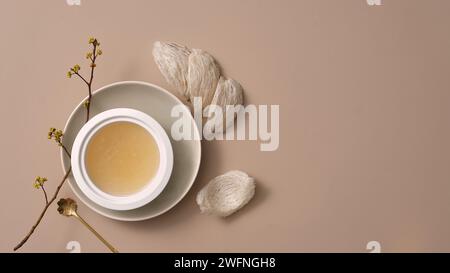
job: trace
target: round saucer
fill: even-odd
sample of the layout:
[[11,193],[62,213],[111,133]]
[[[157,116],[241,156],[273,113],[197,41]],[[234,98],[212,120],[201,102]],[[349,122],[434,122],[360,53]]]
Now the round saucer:
[[[111,84],[101,88],[92,94],[91,117],[106,110],[117,108],[132,108],[143,112],[154,118],[163,127],[170,139],[173,148],[174,162],[171,178],[162,193],[155,199],[146,205],[133,210],[121,211],[107,209],[96,204],[86,197],[75,182],[71,174],[68,179],[70,186],[77,197],[86,205],[101,215],[114,219],[124,221],[139,221],[149,219],[160,215],[174,207],[188,192],[196,178],[200,164],[201,154],[201,146],[196,125],[188,108],[176,97],[164,89],[155,85],[143,82],[133,81],[126,81]],[[186,115],[190,117],[195,136],[193,140],[186,140],[174,141],[171,136],[171,126],[176,120],[171,114],[172,107],[182,105]],[[86,111],[83,100],[74,110],[65,125],[63,143],[70,150],[78,132],[85,123]],[[61,151],[61,159],[64,172],[70,167],[70,159]]]

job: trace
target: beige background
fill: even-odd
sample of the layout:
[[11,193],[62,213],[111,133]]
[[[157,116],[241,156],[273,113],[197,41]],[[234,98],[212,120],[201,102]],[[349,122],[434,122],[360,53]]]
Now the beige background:
[[[295,251],[367,252],[366,243],[375,239],[381,243],[383,251],[450,251],[450,143],[450,43],[449,24],[450,0],[383,0],[383,6],[368,6],[365,0],[301,0],[283,1],[245,0],[221,1],[193,0],[129,1],[83,0],[80,7],[68,6],[64,0],[32,1],[2,0],[0,12],[0,75],[2,102],[0,117],[2,132],[0,139],[1,196],[0,216],[1,222],[0,251],[10,251],[32,225],[43,204],[42,195],[31,186],[36,175],[49,176],[48,188],[56,184],[62,174],[57,147],[45,138],[49,126],[62,127],[71,111],[86,94],[81,81],[66,78],[66,70],[74,63],[83,63],[89,35],[96,35],[101,42],[104,52],[98,66],[95,87],[123,80],[142,80],[169,88],[152,60],[151,47],[155,40],[168,40],[207,50],[217,58],[227,75],[241,81],[248,104],[280,104],[280,149],[275,152],[260,152],[258,142],[205,142],[201,170],[192,190],[173,210],[157,218],[139,223],[119,222],[102,217],[80,204],[80,210],[87,220],[122,251],[164,252],[181,251],[264,251],[288,252]],[[226,220],[200,214],[195,202],[195,194],[209,179],[231,169],[242,169],[257,178],[257,193],[254,200],[240,212]],[[74,220],[60,217],[53,206],[35,235],[21,251],[64,252],[68,241],[78,240],[84,252],[102,252],[106,249],[85,229]],[[74,197],[67,185],[60,196]]]

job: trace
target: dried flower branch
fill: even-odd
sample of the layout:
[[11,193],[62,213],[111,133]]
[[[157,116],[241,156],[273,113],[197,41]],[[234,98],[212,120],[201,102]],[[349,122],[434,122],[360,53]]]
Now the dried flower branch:
[[44,208],[38,218],[38,219],[31,229],[28,233],[17,246],[14,247],[14,251],[18,250],[21,247],[26,243],[37,227],[40,223],[51,204],[55,201],[60,190],[69,175],[71,171],[71,168],[69,168],[62,179],[55,192],[53,196],[46,204]]
[[62,130],[56,130],[58,129],[51,127],[48,133],[48,139],[53,139],[58,145],[58,146],[62,147],[62,148],[68,157],[71,157],[71,155],[67,148],[63,145],[62,140],[63,134]]
[[48,197],[45,189],[44,184],[48,179],[45,177],[43,177],[37,176],[34,183],[34,187],[37,189],[42,189],[42,191],[43,191],[46,203],[46,206],[48,203]]
[[[86,122],[89,121],[90,115],[90,109],[92,98],[92,86],[97,57],[104,53],[99,48],[100,44],[96,38],[90,38],[89,43],[92,47],[92,51],[87,53],[86,58],[90,60],[90,73],[89,80],[86,80],[79,72],[81,69],[80,65],[76,64],[67,72],[67,76],[70,78],[74,75],[78,76],[88,87],[88,99],[84,103],[86,110]],[[21,240],[19,244],[14,247],[14,252],[20,248],[26,243],[42,220],[51,204],[56,200],[61,189],[71,172],[72,168],[70,166],[59,183],[51,199],[49,201],[44,185],[48,179],[44,177],[36,177],[34,184],[34,187],[43,191],[46,203],[42,211],[37,220],[25,237]],[[63,139],[64,135],[63,131],[52,127],[49,131],[47,136],[49,140],[54,140],[65,152],[66,156],[71,157],[70,153],[63,143]]]
[[79,73],[81,69],[79,65],[77,64],[71,68],[67,73],[67,76],[70,78],[74,75],[78,76],[88,87],[88,99],[84,102],[84,106],[85,106],[87,110],[86,123],[90,117],[90,106],[92,98],[92,84],[94,75],[94,71],[96,64],[97,57],[103,54],[102,50],[99,48],[100,44],[96,38],[91,37],[88,42],[88,43],[92,45],[92,50],[86,54],[86,59],[90,60],[90,68],[91,68],[90,72],[89,81]]

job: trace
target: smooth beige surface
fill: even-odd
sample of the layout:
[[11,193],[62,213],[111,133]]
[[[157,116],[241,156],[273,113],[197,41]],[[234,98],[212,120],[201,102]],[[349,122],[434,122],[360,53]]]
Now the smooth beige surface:
[[[87,70],[84,60],[88,37],[93,34],[101,41],[104,53],[99,61],[94,87],[122,80],[140,80],[155,83],[170,90],[151,58],[152,43],[157,40],[168,40],[207,50],[220,62],[226,75],[239,81],[243,85],[247,104],[280,104],[280,146],[277,152],[260,152],[257,141],[203,142],[203,159],[199,176],[189,194],[171,211],[152,220],[134,223],[119,222],[102,217],[80,204],[79,213],[121,251],[171,252],[176,251],[347,251],[366,252],[366,243],[375,239],[381,243],[382,251],[450,251],[450,144],[450,33],[450,2],[445,0],[383,0],[383,6],[368,6],[365,0],[337,1],[333,0],[283,1],[246,0],[220,1],[193,0],[185,1],[95,1],[83,0],[80,7],[68,6],[64,0],[42,1],[4,0],[0,12],[1,53],[0,78],[2,95],[0,148],[1,198],[0,214],[1,220],[0,251],[10,251],[33,224],[44,202],[42,195],[31,186],[36,175],[48,176],[48,190],[62,177],[57,146],[45,138],[49,126],[62,127],[71,111],[86,94],[82,82],[65,77],[67,68],[79,62],[83,73]],[[242,169],[257,179],[256,197],[242,210],[226,220],[200,214],[194,196],[210,179],[231,169]],[[68,241],[80,241],[82,251],[104,252],[106,248],[75,220],[60,217],[53,206],[35,234],[21,251],[65,252]],[[61,197],[74,197],[67,185],[61,193]]]

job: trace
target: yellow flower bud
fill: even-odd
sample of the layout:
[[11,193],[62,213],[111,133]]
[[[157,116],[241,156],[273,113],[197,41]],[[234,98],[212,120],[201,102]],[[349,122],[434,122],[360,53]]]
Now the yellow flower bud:
[[48,179],[46,177],[42,177],[38,176],[35,179],[34,183],[34,187],[37,189],[38,189],[44,185],[44,184]]

